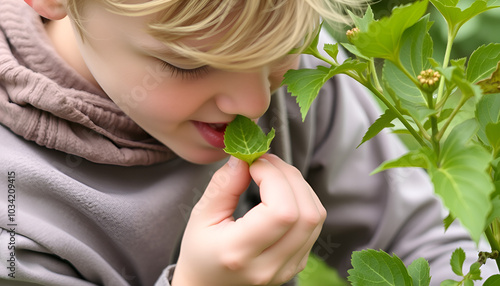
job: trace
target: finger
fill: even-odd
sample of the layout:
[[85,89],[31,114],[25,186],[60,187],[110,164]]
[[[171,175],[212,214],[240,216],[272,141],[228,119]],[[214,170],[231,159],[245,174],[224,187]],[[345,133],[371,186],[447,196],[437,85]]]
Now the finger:
[[293,225],[296,221],[298,216],[298,209],[296,199],[292,187],[283,173],[266,159],[262,158],[251,164],[250,172],[254,180],[260,189],[261,197],[262,202],[248,212],[241,218],[235,222],[234,231],[245,233],[240,242],[239,246],[249,250],[248,255],[256,256],[280,239]]
[[191,219],[196,218],[202,220],[205,225],[213,225],[229,218],[231,219],[238,202],[241,195],[247,188],[250,181],[250,177],[248,169],[248,164],[236,158],[231,156],[227,163],[215,172],[204,193],[198,202],[192,210]]
[[[303,178],[299,171],[294,167],[289,165],[277,157],[269,155],[266,159],[281,170],[293,187],[293,190],[298,203],[299,212],[300,216],[296,224],[284,236],[279,242],[267,249],[262,255],[262,260],[274,259],[276,265],[283,265],[282,269],[278,272],[277,276],[287,277],[292,272],[296,270],[310,251],[320,232],[326,216],[326,211],[320,202],[319,199],[310,186]],[[282,264],[285,260],[285,265]]]

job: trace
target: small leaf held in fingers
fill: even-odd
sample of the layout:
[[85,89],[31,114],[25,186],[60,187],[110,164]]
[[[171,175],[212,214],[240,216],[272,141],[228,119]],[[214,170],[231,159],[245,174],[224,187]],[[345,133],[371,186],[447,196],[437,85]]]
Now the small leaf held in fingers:
[[275,135],[274,128],[266,135],[259,126],[250,119],[239,114],[227,127],[225,131],[224,141],[226,148],[223,150],[227,153],[247,162],[250,165],[262,155],[266,153],[270,148],[270,144]]

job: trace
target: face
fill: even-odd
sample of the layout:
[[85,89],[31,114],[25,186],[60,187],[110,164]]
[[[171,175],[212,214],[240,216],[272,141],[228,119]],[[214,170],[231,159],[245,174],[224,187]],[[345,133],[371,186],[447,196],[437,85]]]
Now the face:
[[[97,83],[119,107],[147,132],[164,144],[181,157],[193,163],[205,164],[221,160],[227,156],[223,151],[223,133],[225,126],[239,114],[257,120],[268,108],[272,91],[278,88],[286,70],[297,67],[297,56],[284,56],[280,62],[246,71],[233,71],[216,69],[209,66],[198,66],[188,59],[165,48],[163,44],[147,33],[148,17],[129,17],[112,14],[90,0],[85,9],[86,20],[84,26],[88,34],[84,42],[78,44],[86,65]],[[185,43],[192,46],[209,45],[217,40],[217,35],[199,42],[194,37],[183,39]]]

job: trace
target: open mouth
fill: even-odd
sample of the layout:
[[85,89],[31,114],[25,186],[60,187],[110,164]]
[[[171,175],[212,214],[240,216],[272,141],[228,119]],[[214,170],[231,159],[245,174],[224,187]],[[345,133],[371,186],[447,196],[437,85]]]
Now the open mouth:
[[210,123],[197,121],[193,121],[194,125],[200,133],[203,138],[211,145],[217,148],[225,148],[224,139],[224,133],[228,123]]
[[209,127],[213,129],[218,132],[225,132],[225,130],[228,124],[226,123],[207,123]]

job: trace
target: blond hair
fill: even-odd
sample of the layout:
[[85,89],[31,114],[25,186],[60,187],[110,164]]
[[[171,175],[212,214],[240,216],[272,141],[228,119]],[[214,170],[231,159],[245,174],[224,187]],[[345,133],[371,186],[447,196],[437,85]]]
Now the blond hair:
[[[345,23],[349,21],[345,12],[346,8],[355,9],[361,7],[363,1],[351,0],[197,0],[152,0],[137,4],[124,3],[124,0],[91,0],[103,3],[109,11],[117,14],[132,17],[154,15],[149,25],[149,33],[174,51],[190,59],[199,64],[225,69],[252,69],[278,60],[293,49],[306,47],[318,29],[321,18],[332,21]],[[82,23],[84,0],[67,0],[69,13],[84,38],[84,27]],[[219,35],[215,44],[212,40],[211,46],[205,49],[199,47],[195,48],[184,44],[181,40],[186,37],[208,38],[215,35]]]

